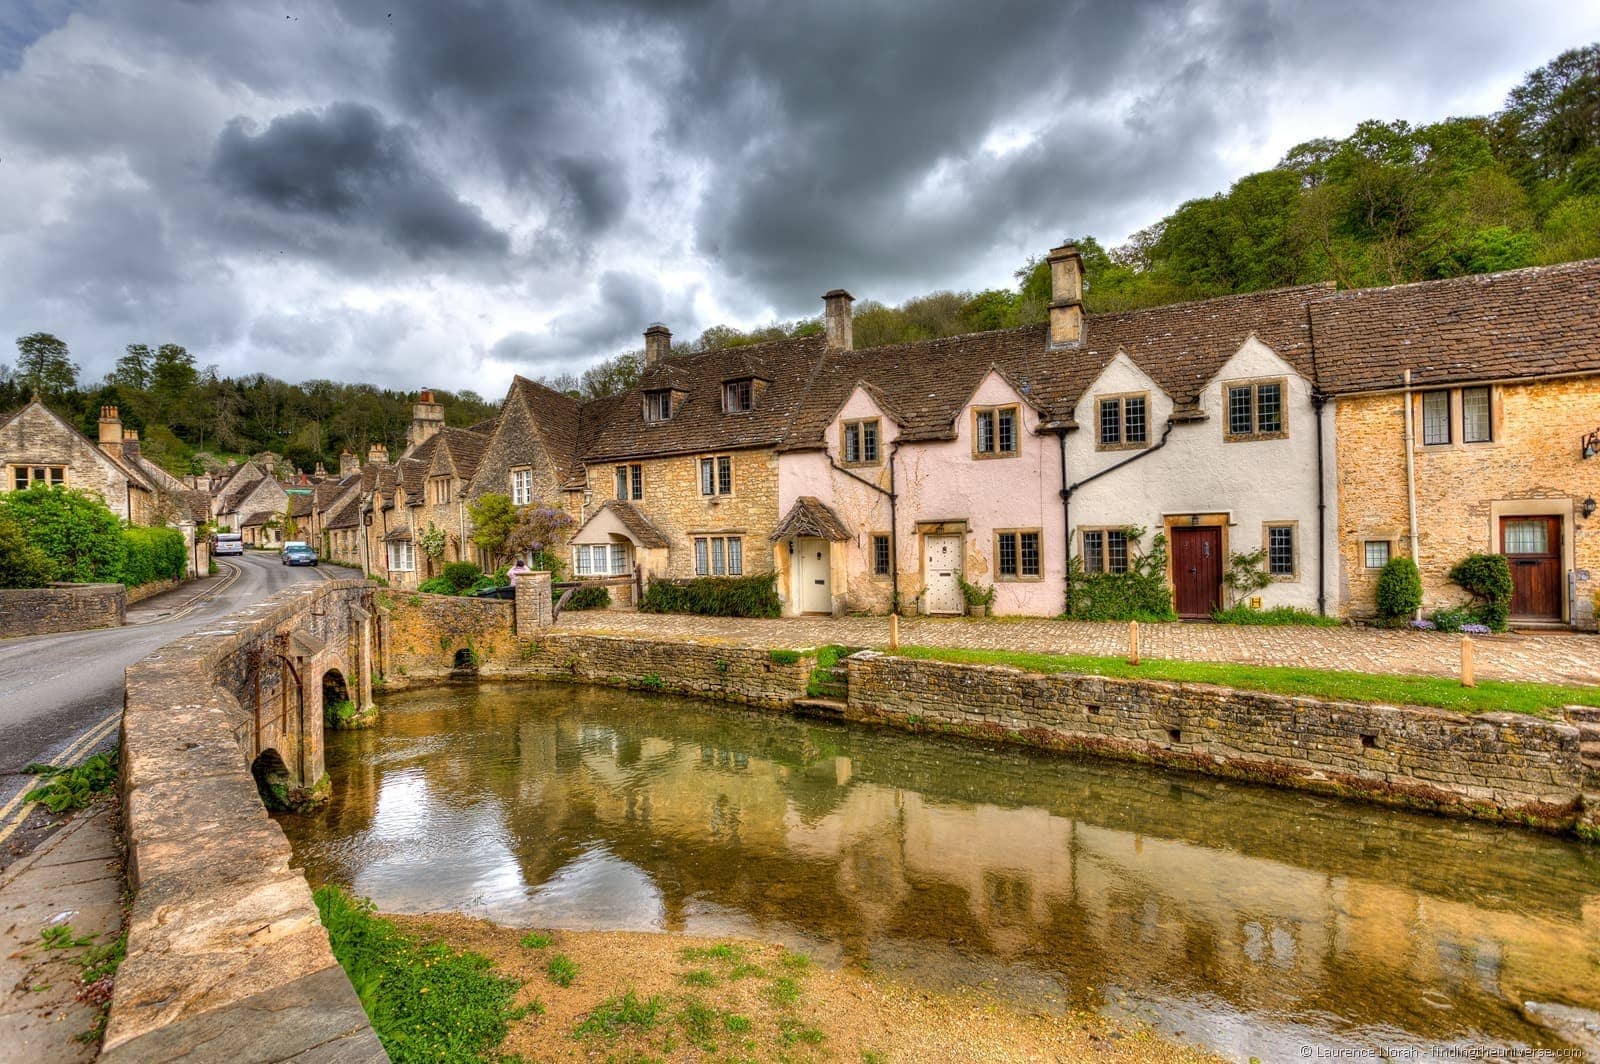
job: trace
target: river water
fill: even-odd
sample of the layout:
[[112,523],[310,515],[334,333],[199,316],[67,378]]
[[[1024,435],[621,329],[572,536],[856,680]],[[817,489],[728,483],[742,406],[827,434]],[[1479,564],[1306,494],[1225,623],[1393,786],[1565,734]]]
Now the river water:
[[322,812],[280,819],[311,882],[339,881],[391,912],[459,911],[516,926],[677,931],[784,941],[818,957],[929,986],[979,985],[1033,1009],[1093,1008],[1138,1019],[1237,1059],[1308,1059],[1330,1049],[1383,1050],[1404,1059],[1463,1059],[1485,1047],[1566,1048],[1531,1016],[1558,1006],[1600,1011],[1600,849],[1536,834],[1129,766],[786,717],[684,699],[572,686],[519,684],[422,690],[384,697],[377,729],[326,733],[334,799]]

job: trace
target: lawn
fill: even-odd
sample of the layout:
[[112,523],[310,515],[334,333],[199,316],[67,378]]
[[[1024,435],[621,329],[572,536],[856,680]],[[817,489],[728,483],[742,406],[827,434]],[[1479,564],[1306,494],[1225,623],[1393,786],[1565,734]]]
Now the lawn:
[[1436,707],[1467,713],[1498,711],[1545,715],[1551,710],[1570,704],[1600,706],[1600,688],[1534,683],[1482,681],[1475,688],[1462,687],[1455,678],[1367,673],[1305,668],[1149,659],[1134,667],[1122,658],[915,646],[901,646],[897,655],[908,658],[1006,666],[1046,674],[1063,672],[1122,678],[1202,683],[1295,696],[1309,696],[1329,700]]

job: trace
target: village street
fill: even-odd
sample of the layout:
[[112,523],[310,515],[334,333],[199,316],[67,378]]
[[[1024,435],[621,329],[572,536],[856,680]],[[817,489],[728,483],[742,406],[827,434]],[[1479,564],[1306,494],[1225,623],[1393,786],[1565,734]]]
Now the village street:
[[[4,843],[25,810],[19,796],[34,785],[36,778],[21,771],[29,763],[50,761],[68,753],[74,763],[115,744],[123,699],[124,669],[158,647],[295,583],[352,574],[336,567],[308,568],[280,566],[277,554],[248,554],[219,563],[219,575],[146,600],[128,609],[126,627],[0,640],[0,843]],[[7,845],[0,865],[16,855]]]

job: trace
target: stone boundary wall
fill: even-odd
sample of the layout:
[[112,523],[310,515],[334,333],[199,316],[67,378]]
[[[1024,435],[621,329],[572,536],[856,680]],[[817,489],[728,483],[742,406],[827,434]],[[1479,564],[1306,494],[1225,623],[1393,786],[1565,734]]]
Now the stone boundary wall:
[[[523,679],[586,683],[667,692],[773,708],[785,708],[804,695],[813,663],[809,654],[794,661],[775,661],[769,650],[705,642],[671,641],[563,632],[559,627],[539,630],[535,638],[519,638],[514,630],[512,602],[381,590],[375,598],[379,619],[379,660],[386,688],[397,689],[450,679],[516,680]],[[457,655],[468,650],[477,663],[472,669],[456,666]]]
[[118,971],[102,1059],[117,1064],[185,1058],[212,1060],[387,1060],[347,977],[334,958],[305,878],[291,863],[291,849],[280,827],[266,814],[247,764],[240,733],[253,719],[230,688],[243,660],[282,630],[366,600],[372,585],[356,579],[294,587],[189,637],[168,644],[129,669],[121,741],[121,786],[132,904],[127,923],[127,957]]
[[0,634],[7,638],[59,633],[119,626],[123,625],[128,601],[126,588],[120,584],[81,584],[57,583],[40,589],[0,589]]
[[1076,751],[1414,808],[1600,836],[1600,809],[1586,808],[1577,728],[1564,722],[1511,713],[1464,715],[1442,710],[1335,702],[1202,685],[1061,674],[1044,676],[1006,667],[907,659],[866,651],[848,658],[849,689],[847,717],[915,730],[947,732],[1056,750]]
[[126,594],[126,601],[129,606],[161,593],[179,588],[184,581],[175,579],[150,582],[133,588],[128,588]]

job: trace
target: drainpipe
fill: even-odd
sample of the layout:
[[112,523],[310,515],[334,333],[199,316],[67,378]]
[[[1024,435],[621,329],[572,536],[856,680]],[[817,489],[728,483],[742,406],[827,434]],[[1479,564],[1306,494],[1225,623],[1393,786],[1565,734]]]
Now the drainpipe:
[[[1082,480],[1072,484],[1063,489],[1062,493],[1064,516],[1070,516],[1070,497],[1076,490],[1123,467],[1157,452],[1166,445],[1175,423],[1169,418],[1157,443],[1149,447],[1092,474]],[[1063,434],[1061,443],[1063,468],[1063,480],[1065,477],[1065,446]],[[1071,597],[1069,576],[1067,599],[1067,611],[1070,615]],[[1070,524],[1067,529],[1068,557],[1070,563]]]
[[1323,420],[1326,397],[1313,385],[1311,399],[1316,419],[1318,540],[1318,614],[1326,617],[1326,583],[1327,571],[1326,528],[1326,503],[1324,457],[1324,429]]
[[[1409,545],[1411,557],[1420,570],[1414,463],[1414,423],[1411,372],[1408,368],[1404,373],[1404,435],[1409,531]],[[1414,613],[1414,619],[1421,619],[1420,606]]]
[[1063,427],[1056,430],[1060,454],[1061,488],[1059,493],[1062,503],[1064,527],[1064,549],[1065,613],[1070,616],[1072,596],[1072,588],[1070,572],[1071,552],[1070,494],[1067,488],[1066,429]]
[[900,610],[900,600],[898,586],[898,546],[897,523],[896,460],[901,441],[897,439],[891,443],[888,465],[889,485],[887,489],[872,481],[860,476],[839,464],[829,452],[828,457],[829,464],[834,470],[855,480],[888,499],[890,511],[891,582],[892,612],[898,614]]

